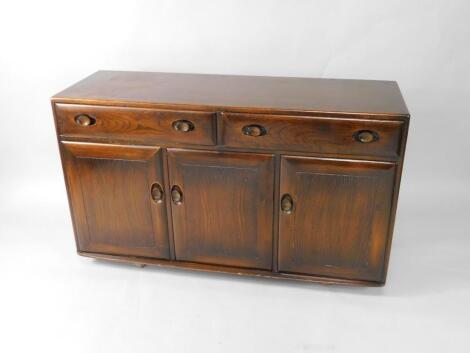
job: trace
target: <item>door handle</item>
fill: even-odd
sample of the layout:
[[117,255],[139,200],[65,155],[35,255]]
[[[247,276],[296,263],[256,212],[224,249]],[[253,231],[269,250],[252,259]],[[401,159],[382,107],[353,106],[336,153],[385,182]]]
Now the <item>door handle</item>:
[[157,183],[153,183],[151,187],[151,198],[152,198],[154,202],[158,203],[162,202],[164,194],[163,189],[160,184],[156,182]]
[[174,185],[171,190],[171,194],[172,200],[174,204],[178,205],[182,204],[183,200],[183,194],[179,186],[175,185]]
[[294,202],[291,195],[289,194],[284,194],[281,199],[281,209],[283,213],[288,214],[292,213],[294,205]]

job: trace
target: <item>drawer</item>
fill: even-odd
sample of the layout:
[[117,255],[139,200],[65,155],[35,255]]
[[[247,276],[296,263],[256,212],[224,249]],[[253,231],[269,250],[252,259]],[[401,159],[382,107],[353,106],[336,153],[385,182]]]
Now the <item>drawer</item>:
[[116,107],[68,104],[56,104],[57,127],[59,135],[78,137],[88,137],[127,141],[150,144],[171,143],[178,143],[208,145],[216,144],[215,114],[208,112],[178,111],[159,110],[142,108]]
[[271,149],[282,151],[293,151],[338,154],[352,154],[370,156],[397,157],[400,153],[400,144],[402,132],[403,122],[399,121],[371,120],[342,118],[251,114],[223,113],[222,137],[224,145],[231,147],[237,147]]

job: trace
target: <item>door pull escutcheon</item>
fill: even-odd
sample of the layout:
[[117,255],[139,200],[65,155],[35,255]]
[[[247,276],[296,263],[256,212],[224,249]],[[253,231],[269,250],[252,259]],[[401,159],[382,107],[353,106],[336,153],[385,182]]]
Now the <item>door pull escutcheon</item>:
[[292,213],[293,207],[294,207],[294,203],[292,198],[291,195],[285,193],[281,199],[281,209],[283,213],[288,214]]
[[151,189],[151,196],[154,202],[158,203],[162,202],[164,194],[161,185],[158,183],[156,182],[152,184]]
[[175,185],[174,185],[171,190],[171,194],[172,200],[174,204],[179,205],[183,202],[183,194],[179,186]]

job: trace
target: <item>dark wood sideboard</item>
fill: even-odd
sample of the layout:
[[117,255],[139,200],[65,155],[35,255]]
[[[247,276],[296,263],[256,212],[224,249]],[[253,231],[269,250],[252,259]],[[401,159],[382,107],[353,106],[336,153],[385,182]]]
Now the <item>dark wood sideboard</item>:
[[85,256],[144,265],[148,264],[227,273],[340,284],[381,285],[385,284],[409,121],[409,114],[397,84],[391,81],[377,81],[130,72],[100,71],[52,97],[52,104],[78,253]]

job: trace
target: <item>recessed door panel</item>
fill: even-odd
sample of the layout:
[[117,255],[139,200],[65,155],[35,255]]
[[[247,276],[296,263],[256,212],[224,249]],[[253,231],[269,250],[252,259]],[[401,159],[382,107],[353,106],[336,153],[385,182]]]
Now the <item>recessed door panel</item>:
[[[329,276],[378,281],[382,279],[383,266],[391,209],[395,164],[389,163],[283,156],[281,163],[281,180],[280,187],[281,197],[279,244],[279,268],[281,272]],[[286,202],[290,209],[285,209]]]
[[186,261],[232,266],[268,269],[272,267],[272,233],[274,164],[272,155],[205,151],[193,151],[178,149],[169,149],[168,156],[172,197],[172,210],[176,259]]
[[77,238],[78,247],[80,251],[164,258],[169,258],[167,222],[164,199],[161,155],[160,148],[62,142],[64,157],[64,168],[70,197],[73,205],[72,212]]

